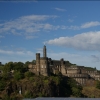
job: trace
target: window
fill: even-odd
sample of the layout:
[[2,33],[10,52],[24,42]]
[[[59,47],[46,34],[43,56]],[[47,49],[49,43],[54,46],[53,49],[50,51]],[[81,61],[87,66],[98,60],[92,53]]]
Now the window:
[[43,68],[43,65],[40,67]]

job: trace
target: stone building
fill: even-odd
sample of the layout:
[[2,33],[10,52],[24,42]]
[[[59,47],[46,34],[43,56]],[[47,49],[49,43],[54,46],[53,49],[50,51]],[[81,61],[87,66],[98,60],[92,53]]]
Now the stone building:
[[43,57],[40,57],[40,53],[36,53],[36,64],[29,64],[29,67],[28,65],[29,71],[30,71],[38,75],[42,75],[47,76],[51,75],[51,73],[56,74],[54,73],[59,72],[64,76],[71,77],[75,79],[78,83],[84,85],[87,81],[87,80],[91,79],[96,80],[100,80],[100,74],[96,69],[91,71],[92,70],[88,70],[83,66],[72,65],[68,62],[70,61],[64,61],[63,57],[61,60],[52,60],[52,59],[47,57],[47,53],[46,46],[44,46],[43,49]]

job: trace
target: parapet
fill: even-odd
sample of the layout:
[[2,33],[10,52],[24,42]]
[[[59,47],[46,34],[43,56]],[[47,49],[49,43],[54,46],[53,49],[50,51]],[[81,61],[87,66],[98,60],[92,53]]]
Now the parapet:
[[60,61],[64,61],[63,57],[62,59],[61,57]]
[[41,57],[40,60],[48,60],[48,57]]
[[36,53],[36,57],[37,55],[40,56],[40,53]]

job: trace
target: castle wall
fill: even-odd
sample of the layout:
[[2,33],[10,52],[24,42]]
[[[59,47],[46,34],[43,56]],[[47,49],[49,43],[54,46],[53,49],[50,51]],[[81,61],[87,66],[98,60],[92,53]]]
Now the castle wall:
[[36,65],[29,64],[28,69],[29,67],[29,71],[34,73],[37,74],[37,69]]
[[85,85],[88,79],[86,78],[74,78],[79,84],[84,85]]
[[40,53],[36,53],[36,65],[29,64],[28,68],[30,69],[28,70],[39,75],[42,74],[40,75],[48,76],[51,72],[55,74],[57,70],[58,71],[62,73],[62,75],[74,78],[78,83],[83,85],[88,81],[86,80],[90,80],[88,79],[91,78],[95,80],[100,80],[100,74],[97,73],[97,71],[90,71],[86,70],[83,66],[75,66],[77,65],[73,66],[68,66],[69,62],[68,64],[67,61],[62,60],[64,59],[58,60],[52,60],[51,58],[47,58],[46,51],[46,46],[44,46],[43,51],[43,57],[40,57]]
[[61,68],[61,72],[62,74],[66,74],[67,73],[64,65],[62,65]]
[[78,69],[68,69],[67,72],[67,74],[79,74],[80,72],[80,70]]
[[37,75],[40,75],[40,53],[36,53],[36,71]]

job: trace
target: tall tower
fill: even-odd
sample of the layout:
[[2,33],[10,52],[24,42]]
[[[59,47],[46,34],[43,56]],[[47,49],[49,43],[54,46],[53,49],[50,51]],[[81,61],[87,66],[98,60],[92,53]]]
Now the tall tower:
[[46,52],[46,46],[44,44],[43,51],[43,57],[47,57]]

